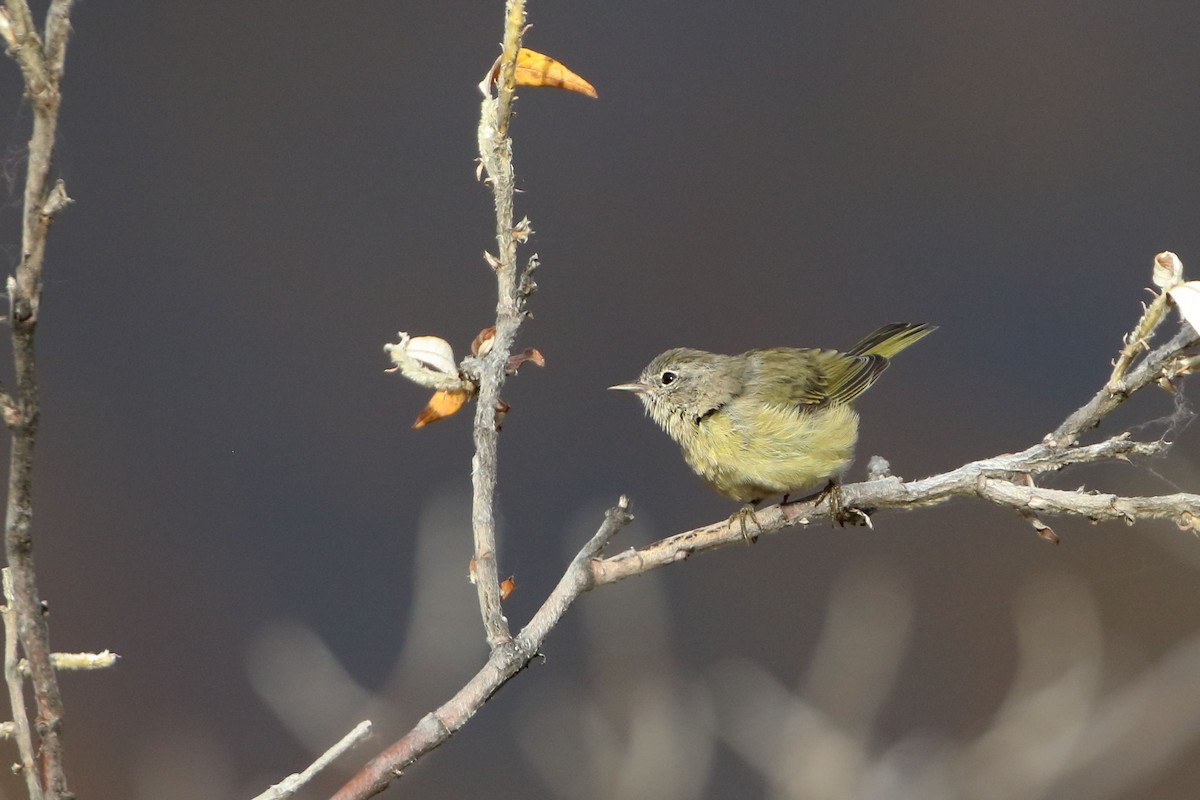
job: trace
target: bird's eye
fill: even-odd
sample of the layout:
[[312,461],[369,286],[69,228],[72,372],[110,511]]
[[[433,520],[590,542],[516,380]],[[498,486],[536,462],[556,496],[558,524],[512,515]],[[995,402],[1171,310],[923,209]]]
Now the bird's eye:
[[664,371],[661,376],[660,380],[663,385],[668,385],[672,383],[677,379],[677,374],[671,371]]

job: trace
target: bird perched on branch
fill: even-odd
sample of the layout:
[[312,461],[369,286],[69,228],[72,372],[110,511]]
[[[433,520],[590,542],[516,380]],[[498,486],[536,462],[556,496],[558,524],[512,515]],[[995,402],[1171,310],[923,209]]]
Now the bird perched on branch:
[[765,497],[789,494],[824,480],[834,514],[840,516],[838,481],[852,460],[860,421],[850,402],[873,384],[895,355],[937,328],[924,324],[900,323],[883,326],[846,351],[783,347],[751,350],[739,355],[723,355],[685,348],[670,349],[654,358],[635,381],[608,388],[636,393],[650,417],[680,445],[687,464],[717,491],[735,500],[750,502],[739,513],[744,537],[746,515],[754,519],[753,510]]

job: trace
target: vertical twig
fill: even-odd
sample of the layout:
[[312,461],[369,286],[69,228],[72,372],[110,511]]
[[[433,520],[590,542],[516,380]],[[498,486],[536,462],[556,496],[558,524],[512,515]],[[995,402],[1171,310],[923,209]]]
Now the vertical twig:
[[10,571],[6,567],[2,572],[3,591],[5,604],[1,612],[5,629],[4,674],[9,694],[16,740],[20,757],[19,767],[25,779],[30,800],[40,800],[42,794],[34,764],[32,737],[25,705],[24,678],[20,670],[19,646]]
[[44,797],[53,800],[70,797],[62,760],[62,701],[51,662],[47,619],[37,592],[32,547],[32,485],[35,443],[40,411],[34,338],[38,316],[47,231],[54,217],[69,201],[61,182],[51,185],[51,163],[61,98],[60,88],[72,0],[53,0],[48,8],[45,45],[38,36],[26,0],[6,0],[4,19],[0,21],[0,32],[9,44],[9,53],[21,67],[33,112],[33,128],[29,146],[24,203],[21,259],[14,278],[8,280],[16,388],[5,410],[12,438],[5,538],[6,557],[11,570],[18,637],[28,663],[37,708],[36,729],[40,739],[39,774]]
[[516,261],[518,237],[514,230],[512,144],[507,134],[514,99],[516,58],[525,21],[524,0],[507,0],[504,41],[494,98],[489,91],[482,103],[478,138],[482,165],[492,188],[495,203],[498,256],[494,261],[498,293],[495,337],[491,351],[481,360],[480,389],[474,427],[475,455],[473,461],[473,517],[475,578],[488,644],[495,647],[511,640],[511,633],[501,607],[496,550],[494,495],[497,473],[498,426],[496,414],[505,377],[505,369],[522,317],[522,300],[518,292]]

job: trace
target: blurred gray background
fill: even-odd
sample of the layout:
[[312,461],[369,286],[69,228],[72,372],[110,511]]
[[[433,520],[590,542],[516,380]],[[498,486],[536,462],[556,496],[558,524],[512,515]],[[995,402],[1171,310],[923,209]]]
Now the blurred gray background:
[[[474,179],[478,83],[498,52],[503,2],[89,2],[75,8],[57,164],[75,202],[51,231],[39,341],[44,400],[34,521],[41,592],[50,605],[57,650],[114,649],[124,657],[115,671],[64,677],[69,775],[80,797],[246,798],[301,767],[364,716],[376,719],[377,739],[341,762],[353,768],[446,699],[486,657],[468,566],[469,414],[410,431],[426,393],[383,369],[396,330],[447,337],[460,353],[493,316],[494,282],[480,254],[494,245],[490,193]],[[622,548],[728,516],[735,509],[696,478],[634,400],[603,389],[633,377],[653,354],[677,344],[729,352],[770,345],[847,346],[885,321],[927,321],[942,329],[903,356],[859,405],[864,419],[855,479],[876,452],[909,478],[1032,444],[1101,386],[1124,333],[1136,322],[1154,254],[1169,248],[1200,278],[1200,5],[1178,2],[583,3],[531,3],[528,46],[559,58],[597,86],[599,101],[542,88],[521,91],[514,131],[520,212],[532,218],[541,287],[520,341],[548,359],[509,383],[500,464],[501,570],[519,583],[505,609],[516,627],[528,619],[608,505],[627,492],[639,521],[613,545]],[[817,526],[714,554],[585,597],[546,644],[546,658],[503,689],[457,737],[411,770],[391,794],[429,798],[1192,798],[1200,768],[1200,542],[1164,522],[1125,527],[1052,520],[1063,544],[1051,547],[1012,512],[961,501],[931,510],[877,514],[874,531]],[[1165,460],[1069,471],[1049,483],[1141,494],[1200,489],[1194,426]],[[4,188],[0,227],[8,270],[17,263],[21,163],[31,117],[15,64],[0,69]],[[1106,428],[1149,421],[1148,438],[1186,420],[1165,393],[1139,397]],[[333,772],[305,796],[328,794],[346,775]]]

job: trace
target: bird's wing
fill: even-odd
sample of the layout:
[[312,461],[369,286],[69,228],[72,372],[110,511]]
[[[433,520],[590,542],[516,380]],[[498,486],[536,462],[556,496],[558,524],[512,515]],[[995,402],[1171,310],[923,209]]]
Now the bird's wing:
[[785,348],[772,348],[746,353],[754,367],[752,375],[748,377],[747,384],[764,402],[780,405],[818,406],[850,401],[868,388],[888,364],[888,359],[878,355],[850,355],[832,350]]
[[827,379],[827,403],[844,403],[852,400],[872,385],[890,361],[882,355],[850,355],[835,351],[823,351],[820,356]]

